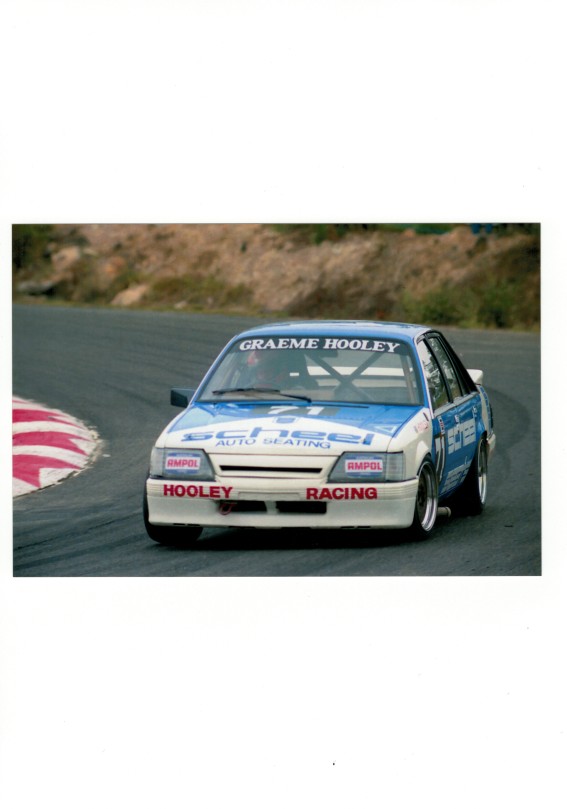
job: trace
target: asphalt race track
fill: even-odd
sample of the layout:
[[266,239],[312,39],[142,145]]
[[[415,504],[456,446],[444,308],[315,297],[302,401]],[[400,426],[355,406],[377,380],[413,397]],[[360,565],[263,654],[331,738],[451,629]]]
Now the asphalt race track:
[[13,394],[68,412],[96,430],[103,441],[96,461],[82,472],[54,486],[14,499],[14,576],[524,576],[541,574],[540,335],[503,332],[444,330],[468,367],[482,368],[494,411],[498,447],[490,468],[488,506],[482,516],[440,519],[431,540],[410,543],[395,532],[346,531],[324,532],[205,529],[197,550],[182,550],[161,546],[147,537],[142,520],[142,492],[152,443],[176,410],[169,405],[170,386],[194,387],[227,340],[234,334],[258,322],[252,318],[96,309],[18,305],[13,308]]

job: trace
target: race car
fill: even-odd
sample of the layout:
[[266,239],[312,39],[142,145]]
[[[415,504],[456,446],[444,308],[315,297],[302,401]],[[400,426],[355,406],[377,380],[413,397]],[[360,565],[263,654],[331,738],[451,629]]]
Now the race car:
[[171,403],[184,409],[160,434],[152,451],[144,495],[144,521],[148,536],[160,543],[192,546],[205,527],[406,529],[416,538],[427,538],[434,528],[440,504],[457,501],[469,514],[479,514],[486,504],[488,463],[495,446],[492,410],[480,370],[468,370],[439,330],[405,323],[350,321],[308,321],[263,325],[235,336],[222,351],[196,390],[172,388]]

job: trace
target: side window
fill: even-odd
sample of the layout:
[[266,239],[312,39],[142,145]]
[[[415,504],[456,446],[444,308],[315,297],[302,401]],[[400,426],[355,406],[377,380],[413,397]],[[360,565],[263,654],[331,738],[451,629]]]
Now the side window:
[[434,410],[438,409],[449,402],[449,395],[439,365],[425,341],[421,341],[417,347],[419,357],[422,363]]
[[428,343],[432,350],[442,369],[449,386],[452,400],[464,396],[464,393],[459,378],[450,358],[440,340],[436,337],[428,337]]

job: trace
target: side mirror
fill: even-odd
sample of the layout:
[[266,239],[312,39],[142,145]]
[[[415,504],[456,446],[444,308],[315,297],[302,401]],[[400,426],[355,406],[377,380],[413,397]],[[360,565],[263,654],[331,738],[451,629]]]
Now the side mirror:
[[195,393],[195,389],[179,388],[172,388],[171,390],[170,401],[171,405],[184,408],[188,406]]
[[483,371],[478,369],[467,369],[467,371],[475,385],[483,385]]

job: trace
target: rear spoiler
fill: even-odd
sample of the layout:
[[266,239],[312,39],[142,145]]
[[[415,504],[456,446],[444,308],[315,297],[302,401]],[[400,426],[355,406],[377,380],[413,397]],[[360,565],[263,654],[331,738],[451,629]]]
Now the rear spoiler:
[[483,371],[478,369],[467,369],[467,371],[475,385],[483,385]]

